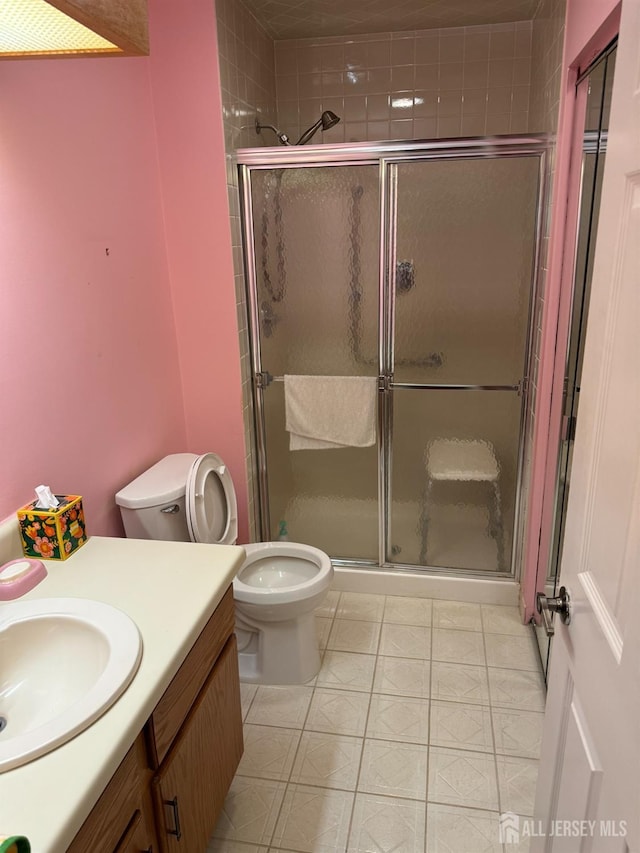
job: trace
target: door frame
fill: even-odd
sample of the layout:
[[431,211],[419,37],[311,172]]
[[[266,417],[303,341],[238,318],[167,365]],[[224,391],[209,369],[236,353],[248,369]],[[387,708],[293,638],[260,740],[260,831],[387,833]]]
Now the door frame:
[[[255,252],[247,249],[255,244],[251,190],[251,171],[289,168],[358,165],[376,166],[379,170],[380,196],[378,372],[379,390],[378,423],[378,561],[333,559],[334,565],[349,568],[360,567],[421,574],[426,572],[459,577],[462,570],[387,562],[390,533],[392,397],[393,341],[393,299],[388,298],[394,284],[389,277],[395,250],[392,215],[395,196],[390,174],[394,165],[409,161],[428,161],[535,156],[539,158],[539,172],[533,259],[522,387],[518,391],[522,398],[520,424],[513,537],[509,572],[463,571],[464,577],[519,580],[522,563],[525,495],[529,483],[525,463],[525,454],[530,441],[529,425],[534,393],[530,379],[535,347],[534,309],[539,291],[541,241],[545,203],[545,167],[549,143],[546,135],[524,134],[483,139],[467,138],[445,140],[339,144],[335,145],[293,146],[238,150],[237,155],[248,319],[253,427],[249,444],[254,462],[255,481],[254,524],[260,539],[266,542],[271,536],[265,417],[263,394],[270,381],[281,381],[263,370],[259,333],[260,323]],[[478,390],[491,390],[490,386],[477,386]],[[398,382],[397,388],[413,386]]]
[[531,482],[526,528],[523,538],[523,571],[521,595],[521,608],[526,622],[537,618],[536,593],[544,593],[553,526],[558,449],[561,434],[565,363],[568,344],[573,276],[573,259],[575,255],[579,194],[579,175],[570,174],[575,121],[584,121],[584,104],[575,91],[578,78],[605,49],[618,33],[620,17],[620,0],[601,0],[584,9],[576,3],[569,6],[565,23],[565,41],[561,70],[562,74],[554,178],[551,203],[554,212],[548,252],[544,312],[542,319],[542,357],[538,381]]
[[[559,587],[561,555],[570,483],[570,455],[575,435],[576,421],[576,387],[575,364],[571,365],[570,354],[576,342],[575,360],[579,361],[584,350],[586,326],[589,308],[584,296],[585,282],[577,283],[577,257],[581,238],[580,221],[585,203],[593,204],[592,193],[585,197],[584,174],[584,154],[592,153],[603,160],[596,160],[596,171],[603,170],[607,144],[607,133],[586,131],[584,127],[587,108],[588,91],[587,86],[591,73],[604,62],[607,79],[612,72],[608,70],[608,60],[617,47],[617,36],[592,61],[576,80],[573,136],[570,166],[570,185],[577,188],[575,215],[575,233],[571,233],[573,252],[570,263],[566,261],[567,275],[571,274],[570,298],[568,302],[567,333],[562,392],[562,411],[561,432],[558,438],[553,504],[553,515],[546,565],[540,557],[540,571],[546,571],[544,593],[554,597]],[[540,623],[536,628],[545,679],[548,671],[552,637],[545,636],[544,627]],[[592,220],[589,225],[588,243],[594,246],[596,237]],[[567,402],[571,395],[571,424],[567,420]],[[569,482],[565,476],[563,486],[561,482],[563,473],[569,475]],[[582,274],[586,275],[588,259]],[[579,294],[580,306],[575,302]],[[596,186],[594,173],[593,193]]]

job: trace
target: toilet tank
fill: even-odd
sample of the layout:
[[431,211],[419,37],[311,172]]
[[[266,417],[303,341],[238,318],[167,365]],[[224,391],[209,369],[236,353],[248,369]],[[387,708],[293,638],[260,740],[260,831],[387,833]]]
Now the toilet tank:
[[179,541],[191,541],[186,516],[185,497],[187,477],[190,469],[197,456],[189,452],[166,456],[118,492],[114,498],[119,506],[127,538]]

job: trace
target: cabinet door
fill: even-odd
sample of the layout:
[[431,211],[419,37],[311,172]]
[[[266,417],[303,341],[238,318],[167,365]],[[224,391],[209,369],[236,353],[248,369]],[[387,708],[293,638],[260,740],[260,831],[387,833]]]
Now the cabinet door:
[[153,784],[154,799],[159,819],[160,842],[163,853],[194,853],[205,849],[214,827],[243,750],[241,713],[236,640],[233,635],[227,643],[175,741]]

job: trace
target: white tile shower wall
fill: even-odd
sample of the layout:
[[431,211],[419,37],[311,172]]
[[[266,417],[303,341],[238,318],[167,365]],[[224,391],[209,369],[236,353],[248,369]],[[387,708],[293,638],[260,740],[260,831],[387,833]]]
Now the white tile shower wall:
[[255,539],[254,521],[255,493],[255,468],[251,450],[252,434],[251,369],[248,332],[237,174],[234,156],[237,148],[258,146],[259,140],[255,130],[255,119],[258,114],[264,122],[274,123],[276,119],[275,63],[273,41],[242,3],[237,0],[217,0],[216,7],[219,61],[227,164],[227,179],[234,264],[237,316],[240,343],[243,392],[243,410],[247,455],[245,462],[248,480],[249,505],[248,509],[251,538]]
[[255,119],[257,112],[265,122],[275,122],[275,87],[273,42],[262,27],[239,0],[216,0],[219,61],[227,152],[233,153],[237,148],[255,146],[259,139],[255,131]]
[[351,142],[393,139],[419,139],[527,132],[529,125],[529,97],[531,66],[532,22],[524,22],[407,32],[379,33],[357,36],[279,41],[275,43],[277,101],[279,127],[295,139],[328,108],[342,117],[341,123],[315,138],[314,142]]

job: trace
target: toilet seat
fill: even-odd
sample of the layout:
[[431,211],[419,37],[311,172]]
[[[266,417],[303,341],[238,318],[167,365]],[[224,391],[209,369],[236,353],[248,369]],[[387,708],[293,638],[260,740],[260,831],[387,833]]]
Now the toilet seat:
[[237,537],[237,504],[235,491],[229,470],[218,455],[213,453],[206,453],[196,458],[191,466],[187,476],[185,500],[187,525],[192,541],[213,544],[235,544]]

